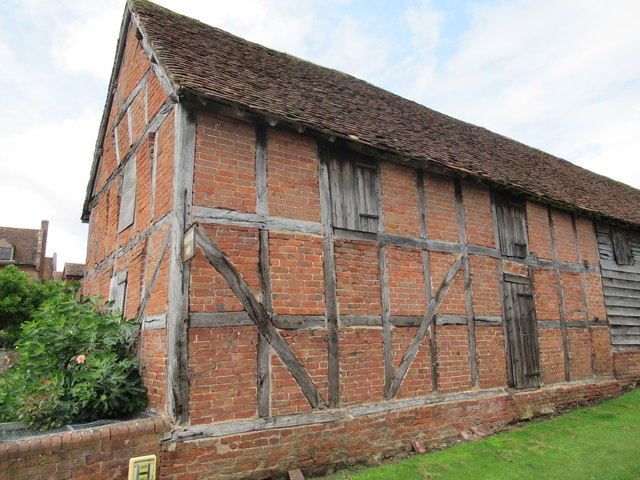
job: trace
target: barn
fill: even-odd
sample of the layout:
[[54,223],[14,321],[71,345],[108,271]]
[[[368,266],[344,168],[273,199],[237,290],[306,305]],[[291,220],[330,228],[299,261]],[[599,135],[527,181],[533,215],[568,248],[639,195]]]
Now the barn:
[[413,440],[435,443],[477,425],[492,427],[618,393],[640,377],[640,192],[548,154],[402,98],[353,77],[261,46],[143,0],[128,0],[81,219],[90,224],[84,293],[107,296],[141,325],[140,353],[151,410],[167,417],[171,425],[161,444],[160,478],[265,478],[296,468],[312,473],[342,462],[374,460],[409,449]]

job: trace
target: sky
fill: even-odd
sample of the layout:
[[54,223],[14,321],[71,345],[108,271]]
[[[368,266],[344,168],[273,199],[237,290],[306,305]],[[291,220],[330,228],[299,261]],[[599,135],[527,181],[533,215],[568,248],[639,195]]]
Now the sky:
[[[355,76],[448,115],[481,126],[640,189],[640,1],[629,0],[333,0],[157,0],[159,4],[258,43]],[[50,220],[47,256],[56,252],[60,271],[65,262],[85,263],[87,227],[80,218],[125,2],[121,0],[0,0],[0,226],[39,228],[41,219]]]

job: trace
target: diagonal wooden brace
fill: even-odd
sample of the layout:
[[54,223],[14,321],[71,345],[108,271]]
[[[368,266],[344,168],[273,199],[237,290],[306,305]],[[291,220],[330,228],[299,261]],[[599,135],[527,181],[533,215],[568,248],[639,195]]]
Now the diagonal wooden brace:
[[234,293],[263,336],[274,349],[286,367],[298,383],[303,393],[313,408],[324,409],[325,405],[320,393],[308,373],[302,365],[288,344],[275,328],[272,321],[272,316],[264,307],[251,291],[248,285],[240,273],[224,254],[207,235],[202,228],[198,226],[195,231],[196,241],[212,266],[217,270]]
[[408,370],[416,355],[422,343],[428,329],[435,318],[437,310],[453,282],[457,274],[461,269],[463,264],[462,257],[458,257],[447,274],[444,277],[436,293],[429,303],[427,310],[411,343],[407,349],[397,370],[391,382],[389,390],[389,398],[395,397],[406,375]]

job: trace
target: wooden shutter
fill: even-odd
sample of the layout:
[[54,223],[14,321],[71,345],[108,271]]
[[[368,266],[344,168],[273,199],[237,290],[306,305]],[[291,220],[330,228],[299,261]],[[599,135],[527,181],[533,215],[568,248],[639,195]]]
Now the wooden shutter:
[[123,176],[120,204],[120,208],[118,228],[119,232],[133,224],[135,212],[136,188],[136,160],[133,156],[124,167]]
[[111,310],[124,312],[126,299],[127,283],[128,272],[125,270],[120,272],[111,278],[109,300],[114,302]]
[[615,227],[611,227],[611,234],[613,246],[613,250],[616,263],[620,265],[633,265],[634,261],[633,254],[628,236],[626,234],[623,230]]
[[334,227],[369,232],[377,232],[379,219],[380,209],[377,192],[378,172],[377,162],[369,157],[351,152],[333,150],[329,157],[329,171],[333,223]]
[[509,354],[510,374],[514,387],[519,388],[534,387],[540,385],[541,371],[537,328],[534,301],[529,278],[504,273],[504,284],[505,322]]
[[528,252],[527,243],[526,223],[524,211],[524,203],[520,200],[505,194],[500,194],[495,197],[496,210],[500,248],[503,255],[521,258],[525,258]]

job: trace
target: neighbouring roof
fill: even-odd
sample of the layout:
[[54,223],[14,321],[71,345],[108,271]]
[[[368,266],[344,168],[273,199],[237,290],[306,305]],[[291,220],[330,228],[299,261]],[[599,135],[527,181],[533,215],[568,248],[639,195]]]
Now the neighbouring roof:
[[69,263],[65,262],[62,274],[62,278],[75,277],[82,278],[85,274],[85,264]]
[[27,229],[7,227],[0,227],[0,239],[6,239],[14,248],[14,252],[13,263],[20,265],[29,265],[39,269],[40,265],[40,258],[38,248],[39,238],[42,230],[37,229]]
[[509,187],[513,187],[553,203],[640,225],[640,191],[621,183],[576,166],[569,162],[482,128],[450,117],[398,96],[353,77],[247,41],[193,19],[175,13],[145,0],[129,0],[130,7],[143,33],[179,96],[195,95],[229,104],[327,133],[346,138],[478,177]]

